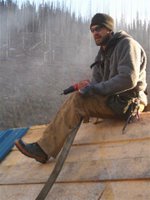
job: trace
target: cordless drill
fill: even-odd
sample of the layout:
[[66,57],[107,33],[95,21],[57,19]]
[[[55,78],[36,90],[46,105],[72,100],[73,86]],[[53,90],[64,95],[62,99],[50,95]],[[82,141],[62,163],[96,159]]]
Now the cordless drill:
[[66,95],[73,92],[78,90],[78,84],[75,84],[71,86],[64,90],[63,89],[63,93],[62,94]]
[[84,81],[79,82],[81,83],[77,83],[71,86],[64,90],[63,89],[63,93],[60,93],[66,95],[75,91],[77,91],[81,89],[81,86],[80,86],[82,83],[82,88],[83,88],[89,85],[90,81],[88,80],[84,80]]

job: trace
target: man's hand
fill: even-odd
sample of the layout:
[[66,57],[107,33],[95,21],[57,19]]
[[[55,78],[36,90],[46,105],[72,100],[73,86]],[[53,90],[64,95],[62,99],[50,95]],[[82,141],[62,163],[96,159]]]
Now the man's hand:
[[92,89],[91,84],[89,80],[82,80],[84,81],[80,81],[78,84],[78,90],[80,94],[86,96],[87,95],[91,95],[91,87]]
[[79,91],[84,88],[88,86],[89,84],[90,86],[90,81],[88,80],[82,80],[84,81],[79,81],[81,82],[77,83],[77,87]]
[[80,94],[85,96],[88,95],[92,95],[93,93],[92,89],[92,85],[89,80],[84,80],[85,81],[81,81],[79,84],[78,82],[79,86],[78,84],[78,90]]
[[63,91],[63,93],[60,93],[65,95],[71,93],[75,91],[79,91],[79,92],[90,85],[90,81],[88,80],[82,80],[84,81],[80,81],[80,82],[73,85]]

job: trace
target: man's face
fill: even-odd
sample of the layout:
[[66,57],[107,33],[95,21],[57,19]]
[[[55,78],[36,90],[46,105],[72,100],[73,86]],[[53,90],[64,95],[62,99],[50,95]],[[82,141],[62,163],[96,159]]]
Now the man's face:
[[90,29],[93,35],[93,37],[97,46],[105,46],[105,45],[107,41],[110,37],[111,33],[111,31],[105,27],[104,26],[102,27],[98,25],[95,25],[90,28]]

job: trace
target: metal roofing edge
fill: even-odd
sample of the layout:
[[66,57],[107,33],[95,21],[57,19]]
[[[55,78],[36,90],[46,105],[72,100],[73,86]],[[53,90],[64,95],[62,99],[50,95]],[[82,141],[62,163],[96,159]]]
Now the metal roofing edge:
[[2,161],[11,150],[13,148],[15,140],[20,138],[23,137],[28,130],[30,128],[12,128],[14,129],[9,129],[0,131],[0,162]]

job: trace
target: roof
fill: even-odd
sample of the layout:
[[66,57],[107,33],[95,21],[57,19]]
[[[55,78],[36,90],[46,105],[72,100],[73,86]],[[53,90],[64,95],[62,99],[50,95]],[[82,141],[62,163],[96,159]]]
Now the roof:
[[[72,146],[66,161],[56,182],[47,196],[46,200],[101,200],[148,200],[150,196],[150,126],[150,113],[143,113],[140,120],[128,125],[125,134],[122,133],[123,122],[118,120],[103,120],[96,124],[92,122],[82,124],[75,139],[73,146]],[[0,190],[1,200],[34,200],[37,196],[50,174],[57,160],[51,160],[45,164],[41,164],[23,155],[14,147],[12,151],[0,165]],[[27,142],[35,142],[40,137],[46,126],[47,125],[31,127],[23,139]]]

